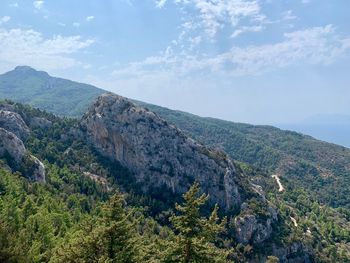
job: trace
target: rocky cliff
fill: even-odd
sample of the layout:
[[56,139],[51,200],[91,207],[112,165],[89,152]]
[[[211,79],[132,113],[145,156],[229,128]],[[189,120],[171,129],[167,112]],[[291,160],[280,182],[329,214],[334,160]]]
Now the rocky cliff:
[[13,133],[18,137],[22,139],[26,138],[29,135],[30,131],[28,127],[22,118],[18,113],[6,110],[0,110],[0,127],[1,127]]
[[242,201],[241,190],[238,182],[243,180],[232,161],[223,153],[214,151],[198,143],[185,135],[178,129],[168,123],[146,108],[138,107],[127,99],[113,94],[103,94],[83,117],[81,124],[87,135],[88,139],[103,155],[124,165],[133,173],[145,192],[151,187],[169,191],[175,194],[184,193],[195,180],[199,182],[203,191],[209,193],[211,201],[217,203],[226,210],[238,208]]
[[33,180],[44,182],[45,180],[45,168],[42,162],[37,158],[28,152],[22,140],[27,138],[30,134],[30,130],[20,114],[18,114],[13,106],[5,103],[0,103],[0,158],[5,159],[7,163],[12,170],[21,171],[26,176]]

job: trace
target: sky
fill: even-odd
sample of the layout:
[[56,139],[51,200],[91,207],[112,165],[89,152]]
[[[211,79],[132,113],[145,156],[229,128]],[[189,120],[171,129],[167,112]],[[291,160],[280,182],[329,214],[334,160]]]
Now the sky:
[[48,72],[53,75],[95,85],[127,97],[204,116],[216,117],[228,120],[258,124],[295,123],[316,115],[350,115],[350,0],[124,0],[44,0],[40,1],[24,0],[0,0],[0,73],[11,70],[18,65],[26,65]]

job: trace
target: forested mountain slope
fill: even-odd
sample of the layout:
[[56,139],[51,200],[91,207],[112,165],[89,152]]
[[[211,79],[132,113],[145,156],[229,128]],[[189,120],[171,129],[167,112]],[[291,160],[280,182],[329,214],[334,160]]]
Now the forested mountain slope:
[[321,202],[327,203],[333,206],[342,206],[350,208],[350,150],[344,147],[320,141],[308,136],[298,133],[290,131],[286,131],[270,126],[261,126],[230,122],[212,118],[205,118],[179,111],[170,110],[165,108],[140,102],[137,102],[152,110],[171,123],[175,125],[197,140],[213,147],[223,150],[230,155],[231,158],[268,170],[271,174],[277,174],[281,177],[293,181],[296,187],[301,187],[309,190],[316,195]]
[[[334,207],[350,207],[350,150],[344,147],[320,141],[310,137],[295,132],[285,131],[269,126],[260,126],[230,122],[212,118],[203,118],[187,113],[171,110],[161,107],[141,102],[135,102],[150,109],[166,120],[173,124],[198,141],[224,151],[233,159],[247,163],[266,170],[271,174],[278,174],[284,180],[291,180],[296,187],[301,187],[306,189],[316,196],[318,200]],[[0,75],[0,98],[8,98],[16,101],[29,103],[29,104],[62,116],[80,117],[97,96],[105,91],[92,86],[61,79],[50,77],[46,72],[39,72],[27,67],[18,67],[13,71]]]
[[[62,118],[22,105],[3,101],[0,110],[18,114],[17,120],[28,126],[27,136],[21,138],[28,152],[34,155],[44,163],[46,173],[45,182],[32,177],[31,163],[23,162],[21,167],[13,166],[10,156],[2,151],[0,158],[0,262],[77,262],[98,262],[104,261],[127,262],[184,262],[183,258],[189,256],[192,262],[249,262],[253,263],[277,260],[288,263],[307,262],[349,262],[350,256],[350,211],[345,209],[334,209],[320,204],[307,193],[286,182],[286,191],[279,193],[277,185],[270,175],[246,164],[234,162],[235,172],[242,175],[239,181],[243,180],[256,190],[252,192],[240,187],[239,194],[245,198],[238,212],[228,213],[221,208],[212,210],[213,206],[206,206],[207,197],[199,196],[198,185],[194,185],[184,198],[162,199],[162,195],[152,197],[145,192],[141,192],[135,176],[138,171],[131,171],[119,162],[103,157],[101,151],[86,137],[86,126],[78,120]],[[126,118],[113,107],[105,109],[121,117],[121,126],[137,129],[140,122]],[[1,127],[12,130],[19,126],[9,125],[7,119],[1,123]],[[132,107],[122,107],[127,112],[139,114]],[[155,154],[140,149],[138,156]],[[143,134],[151,140],[155,139],[151,132]],[[185,242],[191,242],[191,251],[186,250]],[[101,118],[97,115],[86,114],[97,121]],[[183,204],[173,209],[176,201]],[[144,125],[154,125],[145,119]],[[150,115],[150,111],[144,110],[142,114]],[[188,221],[192,230],[188,234]],[[102,116],[103,112],[94,111]]]
[[105,92],[105,91],[90,85],[75,82],[60,78],[51,77],[45,72],[36,70],[27,66],[17,66],[14,70],[1,75],[0,76],[0,99],[8,99],[22,103],[29,104],[33,106],[61,116],[80,117],[86,110],[88,106],[96,97]]

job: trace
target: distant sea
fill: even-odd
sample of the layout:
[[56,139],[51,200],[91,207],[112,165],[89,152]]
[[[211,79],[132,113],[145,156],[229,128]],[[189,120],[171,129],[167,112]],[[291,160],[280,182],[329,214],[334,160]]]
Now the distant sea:
[[313,137],[320,140],[336,144],[341,145],[345,147],[350,148],[350,124],[316,124],[310,123],[312,124],[301,123],[303,124],[277,124],[276,126],[282,129],[286,130],[290,130],[302,133]]

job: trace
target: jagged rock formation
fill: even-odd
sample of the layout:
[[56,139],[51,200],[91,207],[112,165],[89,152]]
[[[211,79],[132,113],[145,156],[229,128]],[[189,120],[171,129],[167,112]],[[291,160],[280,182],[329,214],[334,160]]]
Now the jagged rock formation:
[[272,230],[272,221],[270,218],[264,221],[259,221],[254,214],[247,214],[249,215],[240,216],[235,218],[236,238],[239,243],[246,244],[250,243],[255,244],[259,244],[263,242],[271,236]]
[[6,158],[12,170],[19,170],[32,179],[36,181],[45,182],[45,168],[42,162],[34,156],[28,153],[22,141],[13,133],[4,129],[5,128],[0,128],[0,158]]
[[0,127],[12,132],[13,133],[18,137],[21,139],[24,139],[29,135],[30,131],[28,127],[22,118],[19,114],[11,111],[5,110],[0,110]]
[[89,141],[104,155],[121,163],[134,173],[137,181],[141,183],[145,193],[150,188],[168,189],[174,193],[184,193],[195,180],[199,181],[203,191],[209,193],[211,200],[227,210],[233,209],[240,206],[242,199],[237,181],[242,180],[235,166],[225,154],[214,151],[198,143],[186,136],[178,129],[168,123],[149,110],[137,106],[125,98],[111,94],[106,94],[99,97],[96,102],[83,117],[81,124],[86,131]]

